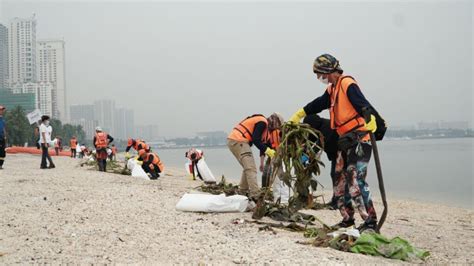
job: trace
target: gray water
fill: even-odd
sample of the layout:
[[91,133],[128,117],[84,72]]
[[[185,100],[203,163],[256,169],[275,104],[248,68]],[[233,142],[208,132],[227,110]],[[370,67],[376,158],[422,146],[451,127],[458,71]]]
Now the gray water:
[[[473,209],[473,179],[474,175],[473,160],[473,138],[461,138],[457,139],[394,140],[385,140],[378,143],[386,191],[389,199],[393,197],[399,199],[411,199]],[[241,168],[237,161],[226,147],[220,148],[204,148],[206,162],[217,179],[223,174],[228,179],[238,182],[241,175]],[[171,149],[167,150],[159,150],[158,153],[165,165],[183,168],[186,161],[184,157],[185,149]],[[367,179],[373,193],[377,195],[379,191],[374,161],[372,158]],[[323,169],[319,180],[324,185],[326,190],[331,190],[331,183],[329,173],[330,164],[324,154],[323,158],[327,167]],[[257,166],[259,162],[257,149],[253,148]]]

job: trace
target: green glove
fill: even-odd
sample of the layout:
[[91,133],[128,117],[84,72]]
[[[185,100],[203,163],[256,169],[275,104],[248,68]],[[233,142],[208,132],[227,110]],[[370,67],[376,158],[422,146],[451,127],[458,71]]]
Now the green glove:
[[137,164],[139,165],[143,165],[143,161],[137,160]]
[[300,122],[301,120],[302,119],[307,115],[302,107],[301,109],[300,109],[292,115],[290,119],[289,120],[289,121],[294,123],[296,124]]
[[131,158],[131,156],[129,152],[126,152],[125,155],[125,159],[127,159],[127,160]]
[[366,126],[367,130],[373,133],[375,133],[377,129],[376,120],[375,116],[373,115],[370,116],[370,120],[367,124],[366,122],[365,128]]
[[265,151],[265,153],[268,157],[273,158],[275,155],[276,151],[270,148],[267,148]]

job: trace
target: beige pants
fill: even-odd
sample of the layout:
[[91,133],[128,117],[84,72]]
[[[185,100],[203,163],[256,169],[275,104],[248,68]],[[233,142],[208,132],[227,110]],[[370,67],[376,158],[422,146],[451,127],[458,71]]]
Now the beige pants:
[[251,148],[249,144],[245,142],[239,142],[234,140],[228,139],[227,145],[229,149],[236,158],[240,164],[243,168],[240,184],[240,190],[244,192],[249,192],[249,197],[257,197],[259,193],[259,189],[257,181],[257,169]]

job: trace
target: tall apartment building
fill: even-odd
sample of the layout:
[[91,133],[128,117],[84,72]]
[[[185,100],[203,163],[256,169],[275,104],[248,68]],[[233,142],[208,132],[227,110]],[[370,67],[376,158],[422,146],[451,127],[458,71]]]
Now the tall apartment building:
[[37,43],[36,59],[37,65],[36,67],[37,71],[37,78],[39,82],[45,82],[53,84],[54,87],[53,92],[53,116],[65,122],[69,120],[68,113],[66,92],[65,67],[65,42],[62,40],[39,40]]
[[81,125],[83,129],[86,134],[86,139],[92,140],[95,134],[95,128],[99,125],[97,120],[94,119],[94,105],[71,105],[69,113],[70,115],[70,123],[76,125]]
[[120,108],[116,110],[115,119],[115,127],[113,131],[115,135],[114,134],[114,138],[125,140],[129,138],[130,137],[134,137],[134,127],[135,129],[134,120],[134,114],[133,110],[129,110],[124,108]]
[[115,101],[111,100],[99,100],[94,102],[94,120],[97,120],[102,129],[108,132],[109,133],[114,134],[115,126],[115,114],[116,110],[115,106]]
[[35,108],[40,110],[43,115],[47,115],[52,116],[53,110],[53,85],[50,83],[38,83],[28,82],[30,83],[15,84],[11,89],[12,94],[30,94],[30,93],[35,95]]
[[7,88],[8,86],[8,28],[0,23],[0,88]]
[[8,79],[11,87],[15,86],[19,84],[28,83],[37,81],[36,60],[36,19],[34,15],[30,18],[15,18],[11,21],[8,33]]

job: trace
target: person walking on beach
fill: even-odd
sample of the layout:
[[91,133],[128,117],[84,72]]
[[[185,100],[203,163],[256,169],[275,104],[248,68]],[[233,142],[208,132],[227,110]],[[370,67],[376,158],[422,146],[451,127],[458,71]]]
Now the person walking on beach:
[[[351,202],[354,202],[364,222],[359,228],[362,231],[369,229],[375,230],[377,226],[377,217],[366,178],[367,172],[367,166],[371,157],[372,149],[368,132],[375,132],[377,128],[376,124],[375,111],[362,93],[360,88],[354,78],[343,74],[343,70],[336,58],[328,54],[324,54],[316,58],[313,67],[313,71],[321,82],[328,85],[323,95],[317,98],[296,112],[289,120],[298,124],[306,115],[317,114],[326,109],[330,110],[330,120],[331,128],[335,130],[339,136],[335,173],[336,185],[333,190],[337,201],[337,206],[342,216],[343,220],[334,227],[349,227],[354,225],[354,208]],[[348,202],[344,201],[345,197],[350,198]],[[370,117],[367,122],[363,117]]]
[[267,145],[265,141],[267,130],[271,132],[275,129],[276,121],[279,119],[276,113],[267,118],[260,114],[255,114],[250,116],[249,116],[236,125],[232,131],[228,136],[227,141],[228,148],[235,157],[243,169],[239,187],[240,187],[240,193],[248,195],[250,199],[256,202],[259,195],[259,189],[257,181],[257,169],[254,157],[251,148],[253,144],[264,154],[272,158],[275,156],[276,151]]
[[93,141],[96,151],[96,159],[98,164],[99,170],[100,171],[106,172],[107,156],[108,158],[107,149],[108,145],[114,140],[110,135],[103,131],[101,127],[96,127],[96,133],[94,137]]
[[3,166],[6,155],[5,148],[6,150],[6,143],[7,137],[5,121],[4,120],[3,115],[6,109],[4,106],[0,105],[0,170],[3,169]]
[[76,158],[76,154],[77,144],[78,144],[77,140],[75,136],[72,136],[72,138],[70,140],[71,157],[72,158]]
[[[55,168],[55,165],[52,160],[49,154],[49,148],[52,141],[51,140],[52,128],[50,125],[50,117],[46,115],[45,115],[41,117],[40,134],[40,138],[39,142],[42,150],[42,155],[40,168],[43,169],[51,168]],[[49,166],[47,165],[47,161],[49,162]]]

